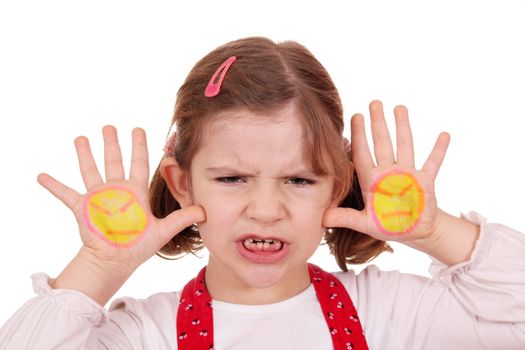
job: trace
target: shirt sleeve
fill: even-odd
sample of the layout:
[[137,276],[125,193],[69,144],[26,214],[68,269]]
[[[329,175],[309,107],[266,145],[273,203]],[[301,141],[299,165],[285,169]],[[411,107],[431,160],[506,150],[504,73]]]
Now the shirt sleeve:
[[34,292],[38,295],[26,303],[12,316],[0,330],[0,349],[12,350],[31,349],[138,349],[173,349],[173,329],[170,324],[174,315],[170,304],[179,299],[171,297],[170,293],[160,293],[142,301],[129,298],[118,299],[113,302],[109,312],[83,293],[74,290],[52,289],[49,285],[49,277],[43,273],[32,275]]
[[369,266],[356,277],[355,286],[350,288],[356,297],[358,311],[364,325],[365,333],[375,349],[391,349],[394,342],[399,349],[462,349],[525,349],[525,235],[503,225],[487,223],[479,214],[472,212],[463,217],[481,226],[480,235],[470,260],[453,266],[448,266],[434,259],[429,270],[432,278],[400,273],[396,271],[381,271],[375,266]]

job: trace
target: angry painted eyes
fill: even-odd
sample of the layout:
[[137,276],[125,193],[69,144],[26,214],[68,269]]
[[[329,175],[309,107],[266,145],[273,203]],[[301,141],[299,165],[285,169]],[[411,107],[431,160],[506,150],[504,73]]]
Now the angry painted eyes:
[[381,232],[386,234],[397,235],[409,232],[417,225],[425,207],[425,194],[421,186],[414,176],[408,173],[391,173],[385,175],[377,180],[372,186],[372,212],[375,224]]
[[103,189],[88,196],[84,203],[84,217],[87,225],[91,231],[114,246],[119,247],[126,247],[136,243],[143,234],[148,224],[147,215],[134,193],[127,189],[115,187],[112,187]]

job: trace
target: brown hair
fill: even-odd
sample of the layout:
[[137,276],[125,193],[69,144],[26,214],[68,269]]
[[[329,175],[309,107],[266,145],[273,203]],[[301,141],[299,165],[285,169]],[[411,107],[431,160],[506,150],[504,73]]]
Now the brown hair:
[[[193,68],[178,92],[172,122],[176,127],[176,145],[173,154],[181,169],[189,172],[191,161],[199,148],[204,127],[217,113],[235,109],[247,109],[253,112],[269,112],[278,110],[290,103],[294,103],[301,113],[306,147],[306,158],[310,159],[313,171],[317,174],[332,174],[335,179],[335,197],[341,206],[362,209],[364,204],[351,159],[342,146],[343,112],[338,92],[326,70],[304,46],[292,41],[277,43],[263,37],[252,37],[234,41],[219,47],[200,60]],[[325,233],[325,240],[341,269],[347,271],[346,263],[357,264],[370,261],[384,251],[393,251],[387,243],[348,228],[335,228],[332,233]],[[150,203],[153,214],[161,219],[181,207],[171,194],[157,167],[150,188]],[[194,253],[204,247],[198,232],[185,228],[160,250],[160,255],[175,256],[189,252]],[[220,65],[231,56],[237,57],[224,78],[219,95],[212,98],[204,97],[204,91],[211,77]]]

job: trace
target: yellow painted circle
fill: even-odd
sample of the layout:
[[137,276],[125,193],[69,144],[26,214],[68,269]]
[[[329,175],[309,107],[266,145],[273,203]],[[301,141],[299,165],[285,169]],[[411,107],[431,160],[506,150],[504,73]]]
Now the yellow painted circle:
[[143,233],[148,224],[147,215],[135,196],[132,192],[126,189],[118,188],[108,188],[93,194],[87,198],[84,208],[88,225],[92,231],[116,246],[127,246],[135,242]]
[[393,173],[385,175],[381,178],[372,186],[373,198],[373,210],[374,220],[379,229],[384,233],[391,234],[400,234],[411,231],[418,222],[425,207],[425,195],[423,189],[415,178],[410,173]]

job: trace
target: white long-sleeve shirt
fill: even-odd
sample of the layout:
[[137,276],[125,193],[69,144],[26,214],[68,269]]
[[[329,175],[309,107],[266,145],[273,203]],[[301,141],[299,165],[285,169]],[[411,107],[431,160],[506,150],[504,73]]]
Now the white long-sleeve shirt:
[[[525,235],[499,224],[489,224],[477,213],[469,213],[464,217],[481,226],[480,236],[470,260],[453,266],[447,266],[434,260],[429,269],[433,279],[391,271],[381,271],[373,264],[357,274],[353,271],[335,273],[346,287],[359,314],[370,350],[438,350],[525,349]],[[179,296],[178,292],[156,294],[144,300],[125,298],[115,300],[108,311],[79,291],[51,289],[46,275],[41,273],[33,276],[34,290],[38,295],[20,308],[0,330],[0,349],[176,349],[176,318]],[[256,349],[332,349],[331,339],[312,285],[311,286],[299,294],[285,301],[267,305],[242,305],[213,301],[214,313],[215,350]]]

